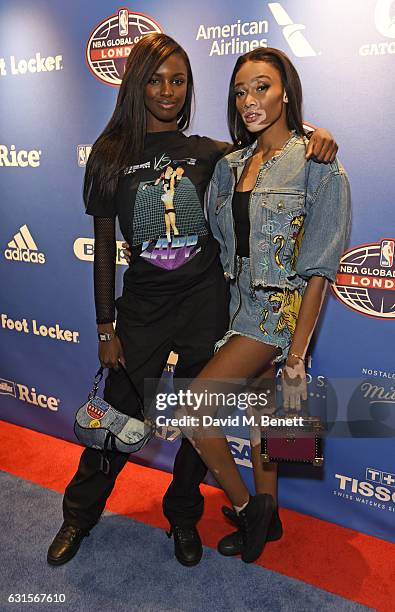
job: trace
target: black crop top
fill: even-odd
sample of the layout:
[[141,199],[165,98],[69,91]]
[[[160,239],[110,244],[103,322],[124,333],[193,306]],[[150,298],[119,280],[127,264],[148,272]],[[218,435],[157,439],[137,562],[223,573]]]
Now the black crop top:
[[235,225],[236,241],[236,255],[243,257],[249,257],[249,239],[250,231],[249,208],[249,202],[251,191],[240,192],[234,191],[232,202],[232,212]]

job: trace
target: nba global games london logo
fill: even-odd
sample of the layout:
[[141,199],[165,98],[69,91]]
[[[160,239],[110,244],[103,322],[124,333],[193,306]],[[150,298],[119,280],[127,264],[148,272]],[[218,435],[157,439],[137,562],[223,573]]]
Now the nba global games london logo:
[[335,283],[332,288],[337,298],[353,310],[372,317],[383,319],[395,319],[395,268],[394,264],[395,246],[395,239],[383,239],[379,242],[361,245],[346,252],[341,259]]
[[124,7],[116,13],[106,18],[95,27],[89,38],[86,49],[86,60],[91,71],[96,78],[105,83],[114,86],[119,86],[123,75],[127,58],[134,44],[146,34],[164,31],[150,16],[130,11]]

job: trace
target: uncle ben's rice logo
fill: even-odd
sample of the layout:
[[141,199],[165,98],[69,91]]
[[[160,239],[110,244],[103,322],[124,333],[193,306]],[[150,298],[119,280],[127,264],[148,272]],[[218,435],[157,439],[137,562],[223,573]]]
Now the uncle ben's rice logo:
[[355,311],[365,315],[381,319],[395,319],[395,239],[383,238],[378,242],[358,246],[344,253],[340,261],[335,284],[332,285],[332,289],[339,300]]
[[134,44],[146,34],[164,32],[160,25],[150,16],[122,8],[96,25],[88,40],[86,48],[86,58],[88,66],[94,76],[100,81],[113,86],[119,86],[123,76],[127,59]]

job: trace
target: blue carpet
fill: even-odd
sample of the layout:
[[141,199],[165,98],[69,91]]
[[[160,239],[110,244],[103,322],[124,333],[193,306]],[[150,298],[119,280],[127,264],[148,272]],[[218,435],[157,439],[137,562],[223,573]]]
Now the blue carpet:
[[[222,557],[214,550],[205,547],[202,562],[193,568],[184,568],[173,557],[172,540],[167,540],[164,531],[107,511],[100,522],[84,541],[77,556],[67,564],[56,568],[48,566],[46,560],[47,547],[62,522],[61,507],[62,495],[0,471],[2,498],[0,510],[0,611],[58,610],[64,612],[68,611],[133,612],[139,610],[146,612],[264,611],[279,612],[335,611],[342,612],[368,610],[367,608],[298,581],[255,565],[248,565],[236,559]],[[9,593],[65,593],[66,603],[7,603]]]

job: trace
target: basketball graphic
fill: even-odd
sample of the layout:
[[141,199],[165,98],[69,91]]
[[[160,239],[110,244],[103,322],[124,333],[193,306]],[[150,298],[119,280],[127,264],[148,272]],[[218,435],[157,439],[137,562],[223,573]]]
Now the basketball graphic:
[[377,243],[372,243],[358,246],[344,253],[340,262],[336,279],[336,283],[331,286],[336,297],[343,303],[355,311],[365,315],[381,319],[395,319],[395,280],[394,251],[395,239],[386,238]]
[[119,86],[123,76],[127,59],[134,44],[146,34],[163,31],[159,24],[152,18],[144,14],[130,11],[123,7],[118,12],[106,18],[95,27],[88,40],[86,48],[86,58],[88,66],[94,76],[102,82],[114,86]]

